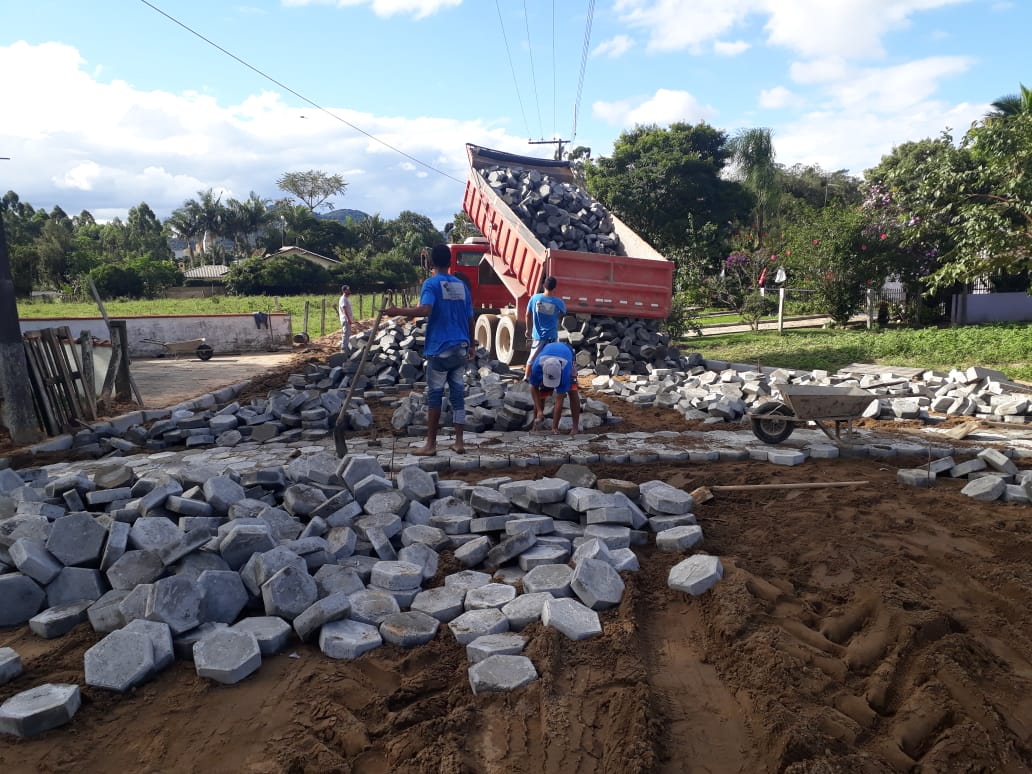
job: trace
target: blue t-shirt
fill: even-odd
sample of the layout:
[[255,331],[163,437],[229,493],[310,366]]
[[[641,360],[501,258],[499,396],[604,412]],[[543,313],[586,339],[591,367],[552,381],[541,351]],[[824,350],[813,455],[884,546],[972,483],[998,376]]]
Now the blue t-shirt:
[[544,346],[532,367],[529,381],[532,386],[541,388],[543,380],[543,374],[542,361],[550,357],[557,357],[564,361],[561,380],[559,384],[555,389],[556,393],[564,394],[570,391],[573,377],[574,353],[571,347],[564,342],[552,342]]
[[420,305],[429,305],[433,308],[428,319],[426,338],[424,348],[424,356],[429,357],[456,346],[468,347],[470,340],[469,322],[474,316],[470,295],[464,282],[456,277],[448,274],[436,274],[424,281],[421,290]]
[[561,298],[538,293],[533,295],[528,302],[528,309],[531,313],[532,321],[532,336],[533,340],[555,341],[558,337],[558,326],[562,316],[566,314],[566,306]]

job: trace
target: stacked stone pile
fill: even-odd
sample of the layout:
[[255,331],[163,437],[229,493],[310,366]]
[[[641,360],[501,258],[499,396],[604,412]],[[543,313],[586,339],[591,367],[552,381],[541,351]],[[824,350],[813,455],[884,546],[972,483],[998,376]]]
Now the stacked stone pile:
[[[503,476],[472,485],[446,480],[414,466],[403,468],[392,482],[373,456],[354,455],[340,461],[328,453],[313,453],[280,466],[239,474],[199,465],[182,465],[137,476],[130,467],[112,463],[91,474],[70,472],[52,478],[46,472],[0,470],[0,492],[15,509],[0,519],[0,627],[27,624],[41,638],[61,637],[84,620],[106,636],[84,654],[86,684],[120,692],[132,690],[179,658],[193,659],[198,676],[233,684],[259,669],[262,658],[303,640],[315,643],[331,658],[353,658],[385,642],[408,648],[433,640],[442,624],[469,655],[473,691],[515,688],[536,677],[533,665],[521,655],[525,626],[537,620],[575,640],[596,636],[602,632],[599,612],[619,604],[625,584],[619,573],[640,567],[634,548],[654,542],[660,551],[687,552],[703,541],[689,494],[656,480],[639,485],[613,480],[598,481],[588,468],[567,464],[555,477],[517,482]],[[722,577],[718,559],[691,557],[671,571],[670,587],[701,594]],[[51,714],[68,720],[79,704],[61,687],[52,685],[44,695],[66,709]],[[23,736],[41,725],[12,718],[6,703],[0,710],[0,729]],[[446,577],[442,586],[429,587],[444,553],[451,553],[464,570]],[[15,655],[0,650],[0,678],[15,679],[22,668]]]
[[621,243],[614,229],[613,218],[604,206],[579,187],[538,170],[493,165],[480,170],[481,174],[491,188],[513,211],[547,248],[618,255],[623,255]]
[[1002,451],[992,448],[981,449],[974,458],[958,462],[952,456],[940,457],[920,467],[900,469],[897,473],[897,479],[900,483],[920,487],[932,487],[939,477],[969,480],[960,492],[976,500],[985,501],[1002,500],[1006,502],[1032,503],[1032,470],[1022,470]]
[[698,353],[681,358],[684,368],[647,367],[648,374],[617,379],[601,374],[591,382],[594,388],[637,405],[653,405],[676,410],[689,420],[712,422],[738,421],[750,410],[768,401],[781,399],[780,386],[788,384],[823,386],[854,386],[870,391],[874,397],[863,417],[882,419],[928,419],[933,413],[948,416],[969,416],[988,420],[1019,424],[1032,423],[1032,388],[1009,381],[1000,372],[975,366],[963,371],[956,369],[945,375],[929,371],[914,379],[882,375],[831,374],[822,370],[800,371],[784,369],[752,369],[719,361],[705,361]]

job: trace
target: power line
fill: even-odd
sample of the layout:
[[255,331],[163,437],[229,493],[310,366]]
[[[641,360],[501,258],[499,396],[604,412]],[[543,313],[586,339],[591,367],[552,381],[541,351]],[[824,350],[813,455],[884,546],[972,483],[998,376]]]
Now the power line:
[[503,17],[500,7],[499,0],[495,0],[496,8],[510,68],[513,78],[514,86],[528,137],[531,135],[519,88],[508,40],[505,29]]
[[147,0],[139,1],[193,35],[210,45],[260,76],[276,85],[318,110],[374,141],[427,169],[459,183],[465,182],[438,168],[417,158],[350,122],[283,83],[224,48]]
[[552,59],[553,81],[553,136],[557,135],[557,72],[558,74],[556,59],[556,23],[555,25],[556,13],[555,0],[552,0]]
[[526,0],[523,3],[525,27],[528,49],[528,56],[530,63],[533,87],[539,123],[539,137],[543,137],[543,128],[541,118],[540,100],[539,98],[536,80],[536,71],[534,65],[534,59],[531,42],[531,37],[529,27],[529,16],[527,12],[527,7]]
[[573,126],[571,134],[571,143],[576,137],[579,108],[581,100],[586,66],[590,45],[590,37],[594,10],[595,0],[589,0],[588,8],[582,52],[582,56],[573,119]]

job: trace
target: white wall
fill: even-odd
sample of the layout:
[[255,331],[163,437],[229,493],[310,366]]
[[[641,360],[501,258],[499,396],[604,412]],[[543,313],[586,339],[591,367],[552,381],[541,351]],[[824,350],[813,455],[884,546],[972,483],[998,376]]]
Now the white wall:
[[[258,329],[251,314],[227,314],[119,317],[111,319],[126,320],[130,356],[152,357],[164,353],[162,346],[143,342],[144,337],[169,342],[205,338],[216,354],[269,351],[282,346],[290,347],[292,343],[291,315],[285,313],[272,313],[269,317],[269,328]],[[82,330],[88,330],[95,338],[106,340],[110,337],[102,317],[89,318],[24,318],[20,320],[21,332],[65,326],[69,328],[72,337],[78,337]]]

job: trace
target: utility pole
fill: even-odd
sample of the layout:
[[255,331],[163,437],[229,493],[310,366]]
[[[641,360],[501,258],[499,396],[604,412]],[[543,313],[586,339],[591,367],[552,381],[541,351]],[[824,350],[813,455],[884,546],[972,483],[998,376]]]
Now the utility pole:
[[44,436],[36,416],[27,368],[26,357],[18,315],[2,210],[0,210],[0,424],[7,428],[15,445],[26,445],[40,441]]
[[541,144],[549,144],[556,145],[556,149],[554,155],[554,160],[558,161],[562,160],[562,155],[563,145],[570,142],[569,140],[557,139],[551,140],[541,140],[537,141],[529,140],[528,144],[534,145]]

